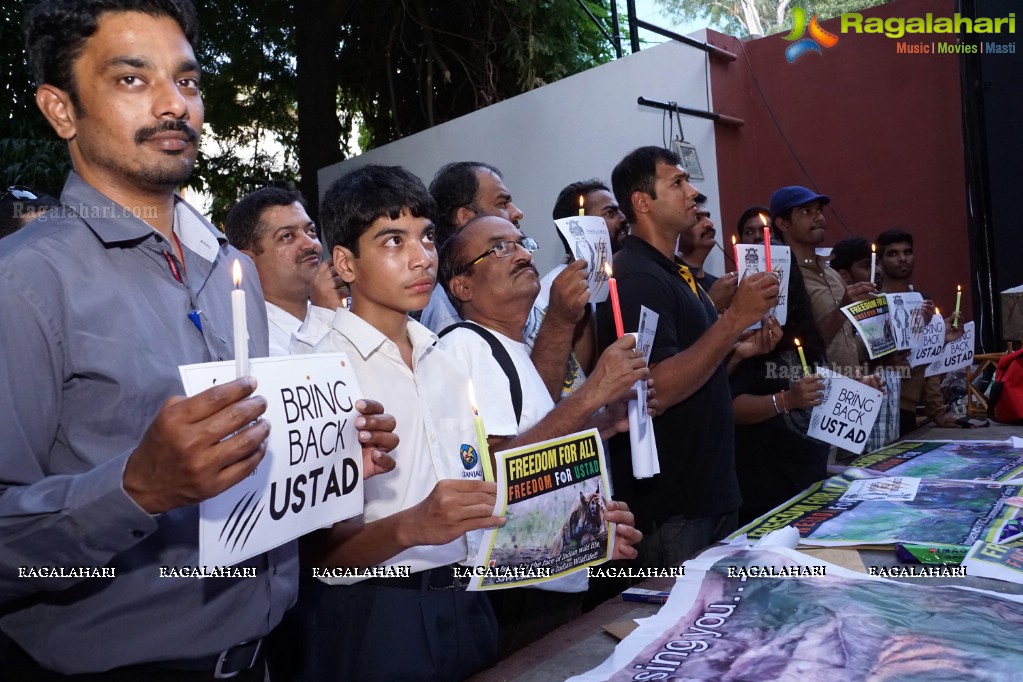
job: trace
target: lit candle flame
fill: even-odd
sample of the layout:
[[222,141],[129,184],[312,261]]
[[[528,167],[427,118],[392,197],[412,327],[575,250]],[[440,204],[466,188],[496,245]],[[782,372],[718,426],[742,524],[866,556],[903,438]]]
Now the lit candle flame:
[[578,204],[580,209],[584,209],[584,197],[583,195],[579,195],[578,200]]
[[795,345],[798,347],[801,345],[799,340],[800,339],[796,338],[794,340]]
[[958,285],[957,283],[957,292],[961,292],[961,285]]
[[731,238],[732,243],[733,247],[737,245],[737,240],[736,236],[733,235]]
[[935,310],[935,314],[939,315],[940,317],[940,310],[936,305]]
[[768,222],[763,213],[759,213],[758,216],[762,223],[764,227],[768,227]]
[[232,276],[234,284],[236,288],[240,287],[242,276],[242,271],[239,260],[235,259],[232,269]]
[[871,245],[871,249],[872,253],[876,253],[876,246],[873,242]]
[[604,266],[605,271],[608,277],[612,277],[613,276],[613,272],[611,266],[609,262],[605,261]]
[[474,415],[478,416],[478,411],[476,405],[476,400],[472,380],[470,379],[468,383],[468,395],[470,404]]

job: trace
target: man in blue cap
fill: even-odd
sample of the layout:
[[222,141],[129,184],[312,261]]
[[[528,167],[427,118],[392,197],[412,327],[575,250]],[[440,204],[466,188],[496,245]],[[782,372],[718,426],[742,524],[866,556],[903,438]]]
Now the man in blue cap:
[[830,198],[801,186],[788,186],[776,190],[772,195],[770,205],[771,220],[792,251],[793,260],[799,265],[807,293],[811,301],[814,317],[826,343],[828,360],[835,370],[852,377],[860,364],[859,349],[852,326],[839,309],[855,301],[865,299],[876,294],[876,286],[869,282],[861,282],[846,286],[841,276],[827,265],[825,259],[816,254],[816,248],[822,244],[826,236],[826,220],[821,209],[830,202]]

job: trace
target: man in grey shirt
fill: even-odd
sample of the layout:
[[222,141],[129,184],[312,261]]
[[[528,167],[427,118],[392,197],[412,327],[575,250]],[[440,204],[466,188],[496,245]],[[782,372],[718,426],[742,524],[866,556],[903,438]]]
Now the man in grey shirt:
[[[196,58],[197,18],[188,0],[127,1],[63,2],[44,0],[26,18],[26,37],[41,111],[68,147],[74,166],[61,197],[62,205],[33,228],[0,240],[0,324],[4,340],[0,355],[0,445],[0,628],[13,642],[0,666],[0,679],[62,679],[57,673],[105,673],[88,679],[209,679],[234,673],[237,680],[264,680],[258,644],[296,598],[298,563],[293,542],[243,563],[245,578],[162,577],[168,568],[197,566],[198,504],[248,476],[263,457],[269,425],[260,418],[266,407],[251,378],[242,378],[185,399],[177,366],[233,358],[230,302],[231,264],[238,259],[250,312],[263,309],[255,267],[173,191],[192,174],[203,117]],[[249,314],[249,353],[255,357],[267,355],[267,319]],[[361,429],[386,431],[388,418],[363,415]],[[373,432],[360,440],[386,448],[390,439]]]

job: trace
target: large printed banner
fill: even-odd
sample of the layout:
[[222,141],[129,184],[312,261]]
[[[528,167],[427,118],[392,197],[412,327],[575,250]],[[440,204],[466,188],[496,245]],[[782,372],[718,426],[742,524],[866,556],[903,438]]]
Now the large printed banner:
[[975,323],[971,321],[963,325],[963,335],[957,339],[945,344],[940,355],[933,359],[927,367],[924,375],[928,377],[948,373],[969,367],[972,363],[974,355]]
[[1017,447],[1012,440],[1004,441],[906,441],[898,442],[855,459],[850,466],[891,475],[931,478],[970,480],[1011,481],[1023,477],[1023,449]]
[[588,286],[590,295],[589,304],[604,302],[609,294],[608,276],[605,266],[611,259],[610,235],[604,219],[599,216],[573,216],[555,220],[555,224],[563,237],[570,246],[576,259],[585,259],[588,263]]
[[534,584],[557,578],[606,561],[612,556],[615,526],[606,520],[606,504],[610,497],[601,440],[596,429],[496,453],[498,498],[496,514],[507,517],[506,526],[485,531],[475,561],[476,571],[468,590],[491,590]]
[[977,540],[998,541],[1000,528],[1018,516],[1020,509],[1012,504],[1021,494],[1022,486],[1017,484],[873,475],[861,469],[850,469],[816,484],[796,497],[735,532],[731,540],[745,533],[751,539],[757,539],[772,531],[791,525],[799,531],[801,546],[869,546],[908,543],[968,548]]
[[[265,398],[268,406],[263,418],[271,423],[267,454],[252,474],[219,495],[200,504],[199,543],[200,563],[205,566],[228,566],[262,553],[316,529],[359,514],[363,511],[362,457],[354,423],[357,413],[353,404],[362,395],[346,355],[335,353],[252,359],[249,373],[258,380],[257,394]],[[179,368],[187,396],[235,379],[234,361],[186,365]]]
[[[790,247],[771,245],[771,270],[777,274],[780,280],[778,302],[772,312],[780,324],[784,325],[787,320],[788,294],[791,265],[791,252]],[[766,253],[763,245],[737,244],[737,252],[741,262],[737,263],[738,283],[745,277],[756,273],[766,271]],[[750,329],[760,329],[761,322],[756,322]]]
[[824,391],[822,403],[812,409],[808,432],[809,436],[852,452],[862,452],[866,444],[867,437],[879,416],[884,397],[881,392],[858,381],[819,367],[816,372],[824,379]]
[[724,547],[712,549],[685,564],[685,575],[679,578],[666,604],[617,646],[613,654],[598,667],[568,682],[620,682],[644,680],[732,681],[773,680],[817,682],[859,681],[1016,680],[1023,669],[1023,641],[1018,635],[1023,624],[1023,597],[946,585],[922,585],[869,576],[810,558],[786,547],[751,550]]

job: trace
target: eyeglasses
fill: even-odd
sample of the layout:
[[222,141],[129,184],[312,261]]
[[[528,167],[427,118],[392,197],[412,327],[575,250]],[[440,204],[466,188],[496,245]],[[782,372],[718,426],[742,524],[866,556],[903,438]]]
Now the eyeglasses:
[[527,237],[517,240],[506,240],[499,242],[468,263],[456,269],[454,273],[455,276],[462,274],[470,268],[483,260],[492,253],[498,258],[505,258],[511,256],[515,250],[514,247],[519,246],[531,254],[540,248],[538,242],[532,238]]
[[34,191],[27,187],[14,185],[8,187],[4,195],[0,197],[0,202],[8,197],[6,196],[11,196],[18,200],[25,201],[31,201],[38,200],[39,198]]

